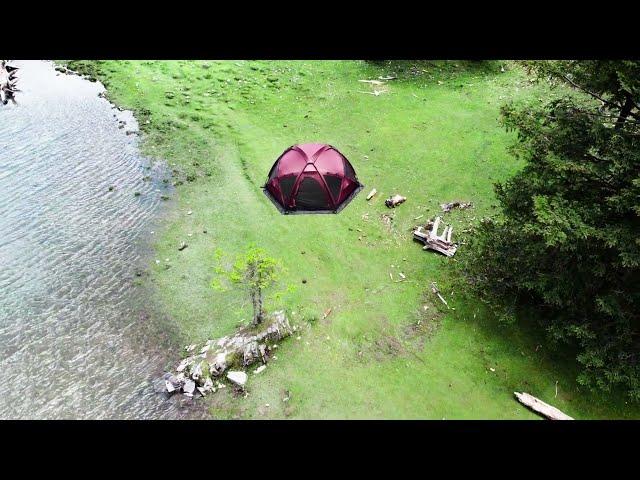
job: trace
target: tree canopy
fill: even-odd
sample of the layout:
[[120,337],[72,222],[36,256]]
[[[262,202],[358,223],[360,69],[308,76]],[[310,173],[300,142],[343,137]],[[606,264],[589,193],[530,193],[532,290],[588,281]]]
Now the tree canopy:
[[486,290],[488,286],[505,318],[515,319],[506,305],[525,304],[537,308],[539,321],[554,340],[570,342],[579,348],[578,360],[583,368],[578,380],[583,385],[608,389],[615,385],[624,387],[634,399],[640,399],[640,365],[638,356],[640,324],[640,61],[579,61],[525,62],[525,66],[538,80],[567,85],[574,89],[539,107],[506,105],[502,110],[503,125],[518,132],[512,153],[526,161],[524,169],[509,180],[496,186],[497,197],[502,208],[502,216],[484,220],[472,244],[472,254],[467,266],[469,275]]

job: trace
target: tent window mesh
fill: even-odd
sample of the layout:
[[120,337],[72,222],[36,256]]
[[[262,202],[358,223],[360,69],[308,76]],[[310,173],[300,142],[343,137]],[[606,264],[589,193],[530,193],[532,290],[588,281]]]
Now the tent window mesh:
[[272,167],[268,177],[269,181],[273,180],[276,177],[277,169],[278,164],[276,162]]
[[306,176],[302,181],[299,187],[296,199],[296,206],[301,209],[314,210],[323,210],[331,208],[328,202],[326,194],[320,183],[314,179]]
[[345,159],[344,161],[345,171],[345,176],[351,180],[355,180],[355,172],[353,168],[349,162]]
[[342,178],[337,176],[329,175],[324,175],[324,179],[328,186],[332,196],[335,201],[337,201],[340,193],[341,188]]
[[284,196],[286,202],[290,197],[293,186],[295,182],[296,176],[294,175],[288,175],[290,176],[283,177],[279,180],[279,184]]

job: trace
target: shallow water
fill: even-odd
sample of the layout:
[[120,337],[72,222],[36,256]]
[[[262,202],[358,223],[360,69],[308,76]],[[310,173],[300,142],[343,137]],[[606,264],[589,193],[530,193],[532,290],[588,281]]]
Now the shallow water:
[[[152,316],[144,314],[145,292],[135,285],[136,272],[153,261],[149,247],[162,207],[163,184],[160,180],[167,175],[162,165],[142,157],[137,148],[137,136],[125,133],[138,128],[129,112],[120,112],[98,95],[105,88],[73,75],[57,74],[50,62],[11,62],[20,67],[18,105],[0,106],[0,375],[0,418],[177,418],[189,414],[175,399],[154,391],[152,381],[158,378],[167,361],[152,335]],[[120,129],[119,118],[128,123]]]

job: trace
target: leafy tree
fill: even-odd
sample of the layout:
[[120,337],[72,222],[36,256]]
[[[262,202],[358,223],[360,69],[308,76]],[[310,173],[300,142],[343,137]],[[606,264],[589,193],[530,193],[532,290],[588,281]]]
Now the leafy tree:
[[552,339],[577,345],[579,352],[577,358],[584,368],[578,378],[580,384],[607,390],[616,385],[625,388],[634,399],[640,399],[640,61],[554,61],[550,62],[526,62],[525,67],[540,80],[572,87],[558,98],[538,108],[507,105],[501,111],[506,128],[517,130],[517,140],[511,152],[526,161],[524,169],[505,183],[496,185],[497,197],[502,208],[501,217],[483,221],[472,243],[467,271],[483,292],[489,292],[505,318],[514,322],[513,305],[526,304],[538,307],[538,317]]
[[[226,270],[220,266],[216,270],[217,272],[223,274],[233,283],[244,287],[248,293],[252,304],[253,314],[252,326],[258,326],[264,320],[264,291],[278,283],[282,269],[278,261],[268,255],[264,249],[251,245],[247,249],[243,254],[238,255],[230,270]],[[220,288],[219,284],[214,281],[213,284],[214,288]],[[221,258],[221,253],[217,251],[217,257]]]

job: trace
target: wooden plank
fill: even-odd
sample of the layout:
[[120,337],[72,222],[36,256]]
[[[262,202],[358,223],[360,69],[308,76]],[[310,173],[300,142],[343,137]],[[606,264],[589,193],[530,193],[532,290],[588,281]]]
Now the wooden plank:
[[558,409],[527,393],[513,392],[518,401],[532,410],[551,420],[574,420],[573,418],[567,415]]

